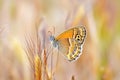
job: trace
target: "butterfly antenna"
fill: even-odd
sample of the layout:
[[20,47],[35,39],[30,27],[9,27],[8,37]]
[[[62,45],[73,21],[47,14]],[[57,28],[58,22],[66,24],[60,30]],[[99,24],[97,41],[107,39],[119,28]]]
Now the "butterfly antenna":
[[49,36],[52,36],[52,32],[50,31],[48,31]]
[[[52,31],[48,31],[49,36],[56,34],[55,33],[55,28],[54,26]],[[53,33],[53,34],[52,35],[52,33]]]

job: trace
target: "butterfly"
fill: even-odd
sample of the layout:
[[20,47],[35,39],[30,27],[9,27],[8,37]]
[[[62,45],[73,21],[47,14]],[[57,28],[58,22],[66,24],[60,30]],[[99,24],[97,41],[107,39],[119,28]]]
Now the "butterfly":
[[75,27],[65,31],[56,37],[55,38],[52,34],[50,37],[50,40],[53,46],[53,47],[57,47],[60,52],[64,54],[64,55],[69,61],[73,61],[78,59],[82,53],[82,47],[84,43],[86,35],[86,30],[84,26],[78,26],[76,27]]

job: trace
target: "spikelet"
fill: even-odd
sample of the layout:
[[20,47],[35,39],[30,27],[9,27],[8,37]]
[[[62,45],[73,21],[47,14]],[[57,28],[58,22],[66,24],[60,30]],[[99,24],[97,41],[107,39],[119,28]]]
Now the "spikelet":
[[39,56],[37,54],[34,59],[35,71],[35,80],[43,80],[41,79],[42,73],[42,69],[41,60]]

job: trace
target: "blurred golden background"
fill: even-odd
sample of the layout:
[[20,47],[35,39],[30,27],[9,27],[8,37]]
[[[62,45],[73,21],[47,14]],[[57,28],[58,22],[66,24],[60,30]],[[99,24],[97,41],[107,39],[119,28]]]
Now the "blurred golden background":
[[[0,80],[120,80],[120,23],[120,0],[0,0]],[[57,58],[58,53],[56,49],[49,48],[50,44],[48,31],[50,31],[56,36],[68,29],[79,25],[84,25],[87,32],[87,36],[83,48],[82,54],[79,59],[73,62],[67,61],[60,53]],[[58,62],[57,60],[58,57]]]

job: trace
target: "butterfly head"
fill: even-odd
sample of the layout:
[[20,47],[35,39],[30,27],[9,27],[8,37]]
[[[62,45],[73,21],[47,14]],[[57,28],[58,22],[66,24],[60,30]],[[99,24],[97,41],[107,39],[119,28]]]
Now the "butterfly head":
[[54,36],[51,35],[50,38],[49,38],[53,46],[56,47],[58,46],[58,43]]
[[49,39],[51,40],[49,41],[54,41],[55,39],[55,37],[51,35]]

